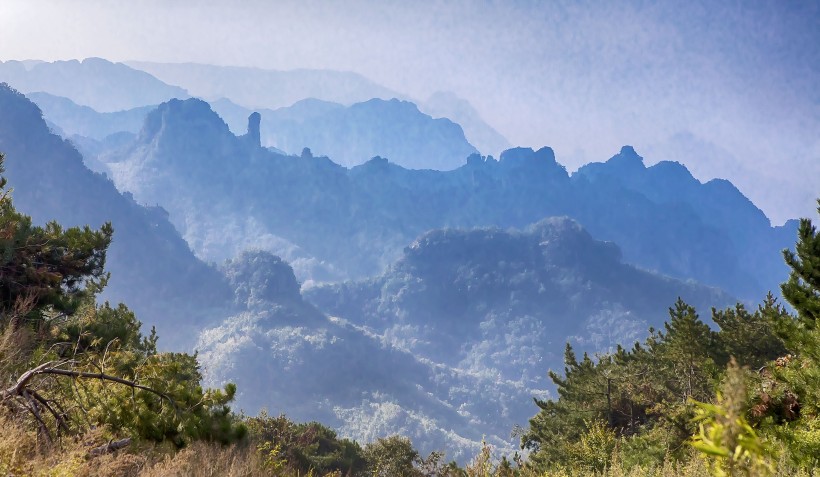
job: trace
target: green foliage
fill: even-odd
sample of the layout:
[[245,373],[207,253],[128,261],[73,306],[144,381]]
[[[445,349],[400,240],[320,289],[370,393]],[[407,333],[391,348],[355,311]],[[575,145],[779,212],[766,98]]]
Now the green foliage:
[[[104,284],[107,277],[104,271],[106,249],[110,243],[113,231],[110,223],[106,223],[98,230],[93,230],[89,227],[63,229],[57,222],[50,222],[45,227],[33,226],[31,218],[15,211],[9,191],[5,189],[6,179],[0,177],[0,305],[3,320],[16,303],[27,302],[31,311],[43,311],[48,309],[69,313]],[[3,157],[0,153],[0,174],[3,170]],[[25,318],[38,318],[35,313]]]
[[[713,310],[713,320],[720,330],[714,331],[700,320],[695,310],[680,299],[670,310],[670,318],[662,331],[651,330],[648,340],[628,351],[619,347],[614,354],[578,360],[571,347],[567,346],[565,375],[549,373],[558,390],[558,400],[536,401],[540,409],[522,439],[522,446],[532,450],[528,467],[545,472],[577,468],[599,472],[616,463],[605,453],[613,448],[619,465],[638,469],[656,468],[673,461],[692,462],[684,444],[688,441],[707,459],[712,475],[788,475],[820,466],[820,326],[820,236],[809,219],[801,220],[796,252],[783,252],[792,272],[781,290],[798,315],[795,319],[770,293],[753,313],[740,304],[728,310]],[[752,366],[755,373],[740,368]]]
[[340,472],[344,475],[362,475],[366,468],[366,462],[361,448],[356,442],[346,439],[339,439],[335,431],[317,422],[295,424],[284,416],[271,417],[263,410],[259,415],[245,419],[251,439],[261,443],[270,465],[282,468],[288,473],[297,473],[303,475],[313,472],[319,475],[324,475],[336,471]]
[[679,298],[674,307],[669,309],[670,319],[664,324],[665,332],[654,332],[647,342],[648,351],[653,358],[661,363],[657,370],[664,381],[669,400],[683,402],[690,398],[697,399],[708,399],[711,395],[718,371],[717,364],[725,360],[725,354],[718,345],[717,335],[700,319],[694,308],[686,304]]
[[740,366],[748,366],[754,369],[758,369],[767,363],[787,353],[785,344],[777,331],[782,324],[793,320],[785,309],[770,292],[754,313],[750,313],[743,304],[738,304],[733,308],[722,310],[713,309],[712,319],[719,327],[718,339],[726,354],[734,358]]
[[797,318],[780,323],[778,331],[789,353],[777,359],[769,368],[767,386],[760,395],[759,413],[777,424],[767,430],[783,442],[790,462],[800,467],[820,467],[820,330],[817,321],[820,316],[820,235],[809,219],[801,219],[795,252],[784,250],[784,257],[791,270],[788,281],[781,286],[783,295],[796,311]]
[[608,426],[606,422],[600,421],[586,422],[586,431],[581,435],[579,440],[571,444],[570,449],[572,463],[573,467],[585,469],[591,471],[601,472],[609,465],[612,454],[617,442],[617,437],[614,430]]
[[381,438],[365,446],[363,454],[368,463],[369,474],[375,477],[421,477],[419,470],[415,468],[415,463],[419,461],[419,455],[408,438],[399,436],[391,436],[386,438]]
[[[1,402],[13,408],[28,411],[42,438],[50,440],[49,425],[59,433],[81,431],[95,427],[104,427],[114,434],[126,434],[141,439],[171,442],[180,447],[195,439],[227,443],[243,439],[246,429],[230,411],[228,403],[234,399],[236,388],[230,384],[223,390],[203,390],[196,356],[180,353],[159,353],[156,347],[157,337],[154,331],[147,337],[140,333],[141,324],[126,306],[95,305],[94,298],[108,279],[104,269],[106,252],[112,236],[112,226],[106,223],[97,231],[88,227],[64,229],[54,221],[43,227],[34,227],[30,218],[16,211],[7,192],[0,193],[0,327],[1,389],[8,389],[25,370],[40,369],[30,378],[31,391],[4,391]],[[21,408],[10,405],[16,400],[25,404]],[[6,184],[0,177],[0,192]]]
[[[693,397],[708,399],[718,378],[720,369],[717,363],[724,359],[725,354],[719,346],[718,335],[702,322],[693,308],[680,300],[669,310],[670,318],[662,331],[652,331],[643,346],[638,344],[628,351],[620,347],[611,355],[600,356],[595,360],[585,354],[579,362],[570,345],[566,347],[564,377],[550,371],[550,377],[556,385],[559,399],[535,402],[541,410],[530,422],[530,426],[522,438],[522,446],[531,450],[530,463],[536,468],[545,470],[557,466],[585,466],[596,470],[607,460],[616,438],[621,438],[626,446],[646,448],[639,461],[658,464],[670,453],[680,454],[685,448],[684,444],[694,431],[691,421],[693,409],[686,399]],[[598,440],[601,446],[607,436],[611,436],[605,455],[594,453],[589,443]],[[640,438],[647,433],[657,432],[658,436],[650,443]]]
[[772,475],[774,468],[770,461],[770,452],[759,435],[746,419],[747,407],[746,402],[747,394],[745,373],[733,360],[729,366],[721,392],[717,394],[715,403],[694,402],[697,407],[695,421],[699,426],[699,430],[693,437],[692,444],[708,462],[713,475],[720,477],[731,477],[741,475]]
[[[817,322],[820,317],[820,237],[810,219],[802,218],[798,231],[798,241],[795,252],[784,250],[784,257],[791,270],[788,281],[782,285],[783,296],[794,307],[798,314],[798,320],[805,329],[810,330],[817,328]],[[817,211],[820,213],[820,206]]]

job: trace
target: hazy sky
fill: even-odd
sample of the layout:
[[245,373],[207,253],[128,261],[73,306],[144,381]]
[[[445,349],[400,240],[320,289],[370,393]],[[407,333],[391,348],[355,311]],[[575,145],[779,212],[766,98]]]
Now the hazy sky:
[[649,164],[670,158],[686,164],[697,178],[728,177],[777,223],[798,215],[816,217],[814,200],[820,191],[820,1],[643,2],[483,1],[273,1],[149,0],[0,0],[0,59],[67,59],[97,56],[113,60],[184,61],[278,69],[321,68],[354,71],[392,89],[422,100],[437,90],[449,90],[469,100],[486,120],[516,145],[554,147],[559,160],[572,171],[585,162],[605,160],[625,144],[632,144]]

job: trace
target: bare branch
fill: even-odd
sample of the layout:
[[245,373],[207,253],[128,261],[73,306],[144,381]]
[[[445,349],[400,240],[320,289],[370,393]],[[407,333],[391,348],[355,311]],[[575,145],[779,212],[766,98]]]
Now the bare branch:
[[54,375],[81,378],[95,379],[113,382],[150,392],[168,400],[176,409],[176,403],[171,397],[161,392],[149,387],[141,385],[133,381],[100,372],[96,373],[63,369],[59,367],[65,364],[71,363],[71,361],[49,361],[30,370],[23,373],[16,383],[12,386],[3,391],[0,395],[0,400],[8,399],[8,397],[20,395],[27,386],[30,380],[38,375]]
[[58,436],[61,429],[69,431],[65,412],[58,402],[46,398],[30,387],[32,379],[38,376],[46,375],[71,377],[75,382],[79,379],[93,379],[120,384],[152,393],[168,401],[176,412],[180,412],[175,401],[168,395],[152,388],[138,384],[134,381],[103,373],[90,372],[60,368],[67,364],[76,364],[71,359],[61,361],[49,361],[23,373],[14,385],[0,392],[0,403],[13,408],[15,401],[19,401],[23,406],[37,421],[42,434],[48,442],[52,442],[51,435],[41,413],[42,408],[50,413],[56,422]]

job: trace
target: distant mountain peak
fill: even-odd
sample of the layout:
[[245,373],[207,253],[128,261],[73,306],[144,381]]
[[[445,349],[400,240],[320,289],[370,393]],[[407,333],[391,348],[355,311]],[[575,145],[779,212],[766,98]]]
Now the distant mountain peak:
[[645,167],[643,160],[643,157],[638,154],[633,147],[629,145],[623,146],[618,154],[610,158],[607,162],[621,167],[627,167],[631,169],[644,169]]
[[[148,114],[142,131],[140,135],[140,140],[147,140],[159,134],[168,135],[170,127],[176,130],[178,126],[183,126],[178,132],[186,132],[190,134],[200,133],[204,129],[215,129],[225,133],[229,133],[228,127],[217,114],[213,111],[208,103],[200,99],[191,98],[182,100],[178,99],[172,99],[159,105],[156,109]],[[201,135],[201,139],[209,137]]]
[[535,170],[542,170],[554,171],[558,173],[562,176],[566,176],[566,169],[556,161],[555,155],[553,149],[549,147],[543,147],[535,151],[531,148],[525,147],[515,147],[507,150],[501,153],[499,162],[502,167],[514,169],[523,168]]

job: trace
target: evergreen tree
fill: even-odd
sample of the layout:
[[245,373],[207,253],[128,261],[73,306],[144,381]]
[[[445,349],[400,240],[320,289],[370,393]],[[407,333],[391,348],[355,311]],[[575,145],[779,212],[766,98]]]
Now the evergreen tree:
[[[140,321],[124,306],[96,305],[95,298],[108,279],[104,268],[106,252],[114,231],[109,223],[96,230],[89,227],[64,229],[54,221],[43,227],[33,226],[31,219],[15,210],[4,178],[0,177],[0,403],[35,426],[44,441],[51,442],[54,433],[78,432],[91,426],[105,427],[111,434],[158,441],[170,441],[180,447],[197,438],[226,443],[244,438],[245,430],[227,405],[234,397],[236,389],[231,383],[222,390],[203,390],[197,357],[182,353],[159,353],[156,348],[157,337],[153,330],[147,338],[140,333]],[[0,173],[3,158],[0,154]]]
[[365,446],[363,454],[367,461],[370,473],[374,477],[422,477],[421,471],[416,468],[415,464],[420,462],[420,456],[408,438],[396,435],[385,438],[381,438]]
[[[45,227],[33,226],[31,218],[16,211],[12,202],[10,191],[6,189],[6,179],[0,175],[0,322],[13,318],[19,323],[20,318],[34,318],[37,312],[72,313],[79,304],[99,290],[106,280],[107,276],[104,270],[106,250],[111,241],[113,230],[110,223],[106,223],[98,230],[93,230],[89,227],[63,229],[57,222],[50,222]],[[2,174],[4,156],[0,153],[0,174]],[[19,316],[21,311],[25,311],[25,317]],[[12,313],[16,306],[18,313]]]
[[727,355],[733,357],[740,366],[748,366],[754,369],[758,369],[773,360],[786,354],[785,344],[777,331],[782,324],[793,319],[784,307],[778,303],[775,297],[770,292],[762,303],[754,313],[750,313],[743,304],[738,303],[735,307],[724,310],[712,309],[712,319],[719,326],[720,330],[717,336],[720,345]]
[[771,380],[758,398],[758,414],[774,418],[776,425],[769,430],[787,443],[788,453],[794,462],[801,466],[820,466],[820,328],[817,323],[820,316],[820,235],[810,220],[804,217],[800,222],[796,252],[784,250],[784,257],[791,270],[788,281],[781,286],[784,297],[796,311],[797,318],[780,323],[779,332],[789,353],[777,359],[771,367]]
[[669,309],[670,318],[664,325],[664,332],[653,333],[648,342],[649,353],[663,365],[658,371],[663,378],[671,399],[684,404],[689,398],[706,399],[712,394],[714,379],[727,360],[719,347],[716,334],[699,317],[695,309],[679,298],[673,307]]
[[[796,248],[796,253],[789,250],[784,250],[784,257],[791,270],[788,281],[781,286],[784,298],[794,307],[798,314],[798,319],[804,328],[811,330],[817,327],[817,322],[820,318],[820,237],[810,219],[802,218],[800,223]],[[820,213],[820,206],[817,211]]]

